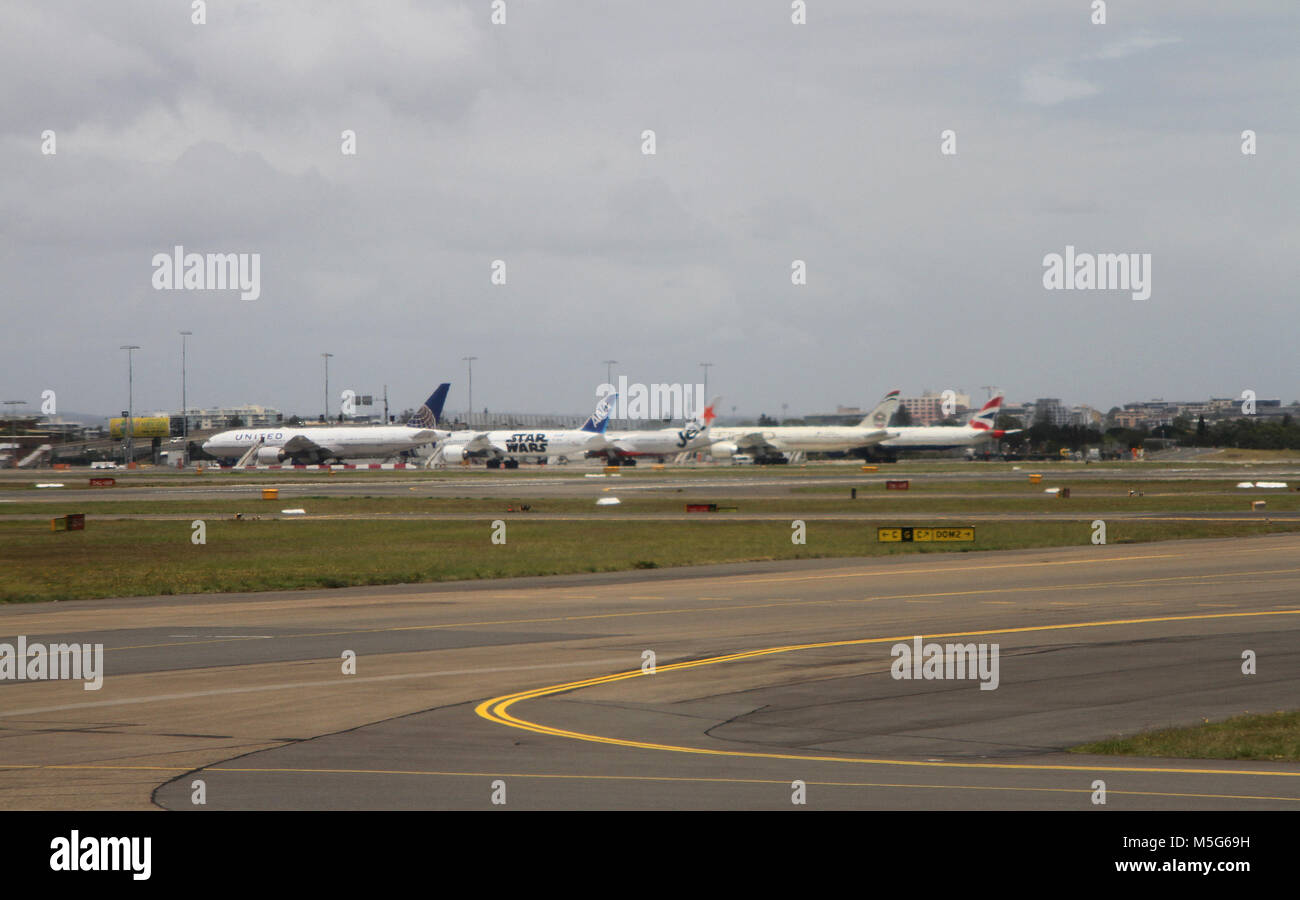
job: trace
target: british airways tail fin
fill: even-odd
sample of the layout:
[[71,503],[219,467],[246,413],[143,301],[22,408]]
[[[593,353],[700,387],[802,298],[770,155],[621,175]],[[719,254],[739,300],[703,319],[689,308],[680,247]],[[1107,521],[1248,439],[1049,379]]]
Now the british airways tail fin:
[[976,413],[972,415],[968,423],[970,428],[981,431],[993,430],[1003,399],[1003,393],[999,391]]
[[893,390],[885,395],[881,402],[860,421],[858,428],[865,428],[884,429],[889,423],[900,403],[900,390]]
[[599,401],[594,412],[582,426],[580,430],[604,435],[611,414],[618,396],[617,392],[606,395]]
[[407,422],[407,426],[415,428],[436,428],[441,417],[447,395],[450,387],[450,383],[441,383],[425,402]]

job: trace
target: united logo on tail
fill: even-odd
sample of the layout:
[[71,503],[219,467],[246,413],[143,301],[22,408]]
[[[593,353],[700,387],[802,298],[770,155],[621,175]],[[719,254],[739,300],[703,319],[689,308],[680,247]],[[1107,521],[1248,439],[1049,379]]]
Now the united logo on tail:
[[428,429],[436,428],[442,413],[450,383],[442,383],[406,423],[408,427]]

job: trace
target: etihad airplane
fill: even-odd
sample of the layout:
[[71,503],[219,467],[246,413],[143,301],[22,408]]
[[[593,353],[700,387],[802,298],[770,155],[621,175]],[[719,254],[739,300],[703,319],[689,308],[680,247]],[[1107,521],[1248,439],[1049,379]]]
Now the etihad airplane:
[[717,459],[729,459],[741,453],[751,454],[759,460],[785,461],[784,453],[797,451],[818,452],[845,451],[878,444],[894,432],[886,427],[899,404],[899,391],[895,390],[888,393],[877,406],[855,426],[798,426],[748,427],[713,429],[710,455]]
[[295,464],[314,464],[357,458],[384,458],[447,438],[451,432],[436,428],[450,385],[443,382],[405,425],[361,426],[322,426],[295,428],[278,427],[230,430],[216,434],[202,445],[204,452],[224,460],[236,460],[236,468],[252,464],[277,464],[290,461]]
[[711,442],[710,430],[720,398],[715,396],[705,409],[681,428],[611,432],[606,435],[608,446],[603,450],[590,455],[605,455],[613,465],[619,462],[635,466],[635,456],[657,456],[662,457],[688,451],[706,449]]
[[890,437],[878,444],[878,449],[885,451],[910,450],[944,450],[974,445],[985,441],[999,439],[1006,435],[1018,433],[1021,429],[1003,430],[994,428],[1004,396],[1002,392],[998,392],[962,426],[895,426],[890,428]]
[[582,457],[588,452],[602,450],[607,446],[605,433],[617,393],[611,393],[601,399],[592,415],[578,429],[516,430],[500,430],[477,432],[470,430],[452,433],[438,448],[430,462],[458,463],[471,457],[485,456],[487,468],[518,468],[520,459],[534,457],[544,462],[548,457]]

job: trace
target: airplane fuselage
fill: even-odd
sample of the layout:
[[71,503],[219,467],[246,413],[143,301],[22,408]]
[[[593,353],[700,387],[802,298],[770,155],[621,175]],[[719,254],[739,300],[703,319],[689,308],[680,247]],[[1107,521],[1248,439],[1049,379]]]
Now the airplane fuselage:
[[664,456],[708,447],[715,438],[711,429],[686,426],[681,428],[668,428],[652,430],[613,432],[606,435],[610,446],[621,455],[628,456],[650,455]]
[[829,452],[850,450],[878,443],[892,433],[894,429],[886,430],[851,426],[774,426],[768,427],[713,429],[710,436],[713,443],[725,442],[734,443],[741,449],[766,445],[781,451]]
[[339,459],[384,457],[435,442],[446,433],[430,429],[422,429],[399,426],[376,426],[285,428],[259,428],[230,430],[216,434],[202,445],[204,450],[213,456],[224,459],[237,459],[261,441],[263,450],[279,449],[296,437],[301,437],[322,448],[326,457]]
[[991,429],[978,429],[967,426],[905,426],[889,428],[891,437],[879,444],[880,448],[893,450],[906,449],[949,449],[973,445],[1000,436]]
[[605,437],[598,433],[574,429],[526,429],[483,432],[454,432],[442,446],[443,452],[453,459],[460,455],[484,453],[495,458],[513,458],[567,456],[580,456],[590,450],[599,450],[608,446]]

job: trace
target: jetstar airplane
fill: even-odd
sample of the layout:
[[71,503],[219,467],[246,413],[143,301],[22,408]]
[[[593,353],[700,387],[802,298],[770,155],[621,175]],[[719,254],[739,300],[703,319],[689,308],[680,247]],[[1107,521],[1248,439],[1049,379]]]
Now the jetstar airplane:
[[230,430],[216,434],[201,446],[208,454],[224,460],[237,459],[236,468],[252,463],[275,464],[291,461],[296,464],[317,464],[337,460],[363,458],[384,458],[447,438],[451,432],[435,429],[451,384],[443,382],[406,424],[387,426],[333,426],[294,428],[279,427]]
[[606,455],[611,464],[635,464],[635,456],[656,456],[663,457],[693,450],[703,450],[711,444],[710,430],[720,398],[715,396],[704,410],[681,428],[611,432],[606,435],[608,446],[602,451],[590,455]]
[[611,393],[599,401],[594,412],[583,425],[576,429],[521,431],[496,430],[483,432],[467,431],[455,432],[439,446],[431,462],[458,463],[470,457],[485,456],[487,468],[518,468],[520,458],[535,457],[544,462],[548,457],[581,457],[587,453],[604,449],[607,445],[605,433],[617,393]]
[[716,459],[728,459],[740,453],[752,454],[759,461],[786,461],[785,452],[801,451],[816,452],[845,451],[873,445],[887,439],[894,431],[886,428],[899,403],[899,390],[888,392],[880,403],[855,426],[783,426],[752,428],[748,427],[713,429],[710,453]]
[[998,392],[977,412],[973,414],[965,426],[896,426],[889,428],[891,437],[877,445],[881,451],[914,450],[942,450],[974,445],[984,441],[1000,439],[1006,435],[1018,433],[1021,429],[1003,430],[994,427],[1004,396],[1002,392]]

